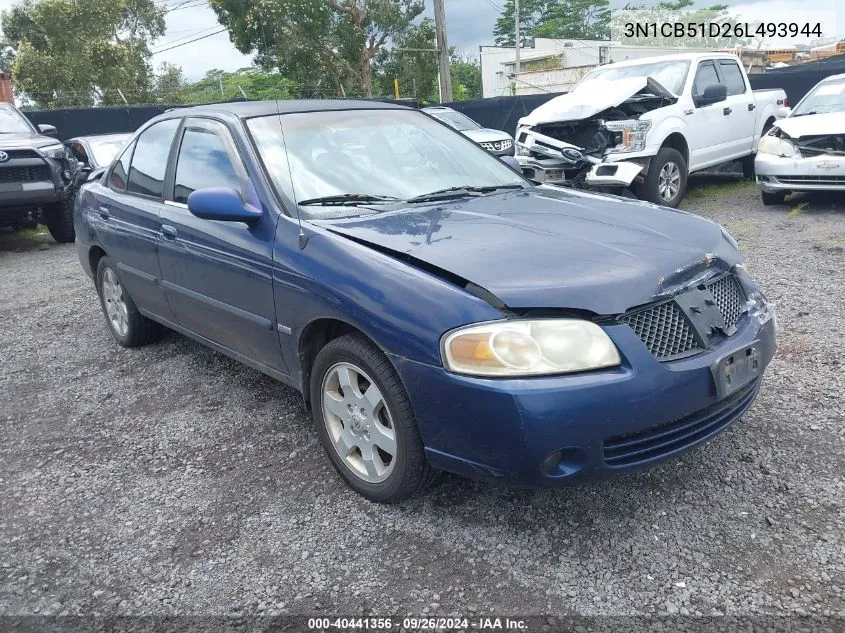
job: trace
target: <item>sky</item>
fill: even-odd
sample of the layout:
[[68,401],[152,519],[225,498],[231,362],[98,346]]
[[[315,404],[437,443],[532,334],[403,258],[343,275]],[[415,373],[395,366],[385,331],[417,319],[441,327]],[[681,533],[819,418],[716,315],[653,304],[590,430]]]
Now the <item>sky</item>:
[[[216,68],[231,71],[250,65],[251,58],[237,51],[224,32],[167,51],[163,49],[212,33],[220,27],[213,12],[203,0],[189,0],[184,6],[167,12],[167,34],[153,44],[153,62],[156,67],[162,62],[170,62],[181,66],[186,78],[193,81],[202,77],[207,70]],[[480,45],[493,44],[492,30],[505,0],[445,0],[448,43],[460,52],[475,56]],[[822,15],[828,23],[836,5],[835,0],[763,0],[756,2],[726,0],[732,9],[746,19],[759,18],[765,14],[767,20],[805,21],[817,10],[828,11]],[[837,26],[837,35],[845,38],[845,15]],[[167,4],[175,7],[186,0],[155,0],[160,4]],[[0,0],[0,10],[9,8],[16,0]],[[426,8],[424,15],[432,16],[432,0],[425,0]],[[623,6],[629,0],[610,0],[614,8]],[[713,3],[699,0],[698,4],[705,6]]]

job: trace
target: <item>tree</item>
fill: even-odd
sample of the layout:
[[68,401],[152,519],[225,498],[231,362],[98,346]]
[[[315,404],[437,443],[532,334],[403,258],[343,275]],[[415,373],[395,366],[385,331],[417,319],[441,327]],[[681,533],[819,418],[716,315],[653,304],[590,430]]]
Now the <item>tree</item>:
[[[520,0],[520,33],[523,47],[531,37],[581,39],[610,39],[610,0]],[[495,43],[499,46],[515,46],[514,0],[507,0],[494,28]]]
[[[436,49],[435,25],[430,18],[425,18],[416,27],[405,32],[397,40],[392,50],[382,50],[376,61],[375,68],[375,85],[376,95],[394,95],[393,80],[398,80],[401,97],[412,98],[424,103],[437,102],[437,93],[436,82],[438,71],[436,54],[430,51],[413,49]],[[434,92],[431,85],[435,85]]]
[[451,70],[453,90],[453,99],[457,101],[482,98],[482,88],[481,71],[479,62],[475,59],[458,55],[453,53],[451,61]]
[[209,70],[201,81],[184,85],[176,102],[190,104],[217,102],[232,99],[248,98],[252,100],[271,100],[296,98],[299,89],[295,83],[275,73],[269,73],[258,68],[246,68],[233,72],[227,72],[217,69]]
[[175,104],[182,103],[182,94],[186,83],[184,79],[181,67],[164,61],[160,65],[154,81],[153,95],[156,101],[160,103]]
[[[636,11],[636,22],[641,23],[669,24],[682,23],[703,24],[712,23],[737,25],[737,19],[728,12],[728,5],[721,4],[695,9],[693,0],[663,0],[650,6],[642,5],[629,5],[624,8],[630,11]],[[698,48],[723,48],[749,45],[751,38],[744,38],[733,35],[733,29],[728,29],[729,37],[721,37],[722,29],[716,29],[713,34],[719,37],[711,37],[709,29],[693,38],[686,34],[679,38],[664,37],[662,33],[657,33],[653,36],[642,37],[638,34],[630,38],[625,36],[624,24],[633,16],[623,11],[613,13],[613,32],[622,43],[640,46],[664,46]]]
[[297,82],[305,94],[320,95],[329,92],[337,96],[356,95],[373,96],[373,65],[380,52],[402,37],[423,9],[423,0],[249,0],[208,0],[222,25],[227,26],[234,45],[244,53],[256,53],[256,62],[266,70],[275,70]]
[[98,0],[95,12],[88,0],[24,0],[1,14],[6,44],[13,49],[12,71],[15,77],[16,88],[41,105],[49,107],[119,103],[123,101],[121,94],[129,101],[142,101],[149,97],[152,77],[148,41],[165,33],[164,11],[154,0]]
[[[543,17],[548,0],[520,0],[520,32],[521,46],[525,46],[531,37],[534,30]],[[507,0],[503,6],[502,12],[495,25],[494,30],[495,44],[499,46],[515,47],[515,7],[514,0]]]

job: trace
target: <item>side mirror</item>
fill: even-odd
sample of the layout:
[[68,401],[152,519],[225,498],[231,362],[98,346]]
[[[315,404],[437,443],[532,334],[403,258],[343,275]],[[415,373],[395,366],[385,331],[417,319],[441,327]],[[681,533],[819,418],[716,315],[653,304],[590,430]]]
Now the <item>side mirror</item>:
[[727,86],[723,84],[710,84],[705,88],[703,93],[695,99],[695,104],[697,107],[701,107],[724,101],[727,97]]
[[775,113],[777,119],[785,118],[790,116],[792,112],[792,108],[783,106],[778,108]]
[[501,162],[502,162],[515,171],[521,174],[521,168],[520,164],[514,156],[506,155],[500,157]]
[[107,167],[99,167],[95,169],[90,168],[90,167],[86,165],[81,169],[81,173],[85,182],[90,182],[98,179],[102,177],[103,173],[107,170]]
[[38,124],[38,130],[42,135],[54,137],[58,136],[57,128],[55,126],[47,124]]
[[263,214],[261,210],[243,202],[239,194],[233,189],[226,187],[210,187],[196,190],[189,195],[187,203],[189,211],[196,216],[203,219],[223,221],[254,223],[261,219]]

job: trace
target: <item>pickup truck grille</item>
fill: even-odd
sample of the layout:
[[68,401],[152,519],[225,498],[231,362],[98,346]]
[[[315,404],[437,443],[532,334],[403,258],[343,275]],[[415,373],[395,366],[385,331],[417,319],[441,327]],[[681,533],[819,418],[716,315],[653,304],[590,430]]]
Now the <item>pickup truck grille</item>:
[[17,183],[26,182],[49,181],[50,177],[48,167],[44,165],[42,166],[12,167],[0,167],[0,183]]
[[513,144],[511,140],[505,140],[490,142],[481,142],[480,145],[484,148],[490,151],[499,151],[504,150],[510,148]]
[[[692,324],[674,299],[668,301],[626,313],[620,317],[621,321],[629,325],[643,342],[654,357],[662,361],[672,360],[701,352],[707,347],[698,337]],[[745,298],[734,274],[727,274],[708,281],[706,287],[712,295],[715,303],[722,315],[726,328],[734,327],[745,311]]]

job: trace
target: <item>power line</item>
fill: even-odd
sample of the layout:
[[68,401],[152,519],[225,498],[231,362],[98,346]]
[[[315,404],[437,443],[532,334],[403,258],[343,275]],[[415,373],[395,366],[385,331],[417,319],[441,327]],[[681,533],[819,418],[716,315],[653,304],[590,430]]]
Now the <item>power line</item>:
[[188,35],[179,37],[173,40],[165,41],[157,43],[157,47],[166,46],[178,43],[191,38],[195,36],[200,34],[205,33],[220,26],[219,23],[211,26],[199,29],[192,29],[193,32]]
[[208,34],[189,40],[185,42],[154,51],[152,54],[154,55],[187,45],[227,31],[225,27],[218,30]]

